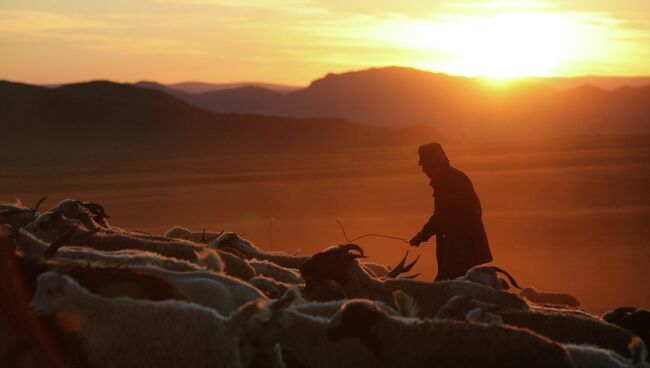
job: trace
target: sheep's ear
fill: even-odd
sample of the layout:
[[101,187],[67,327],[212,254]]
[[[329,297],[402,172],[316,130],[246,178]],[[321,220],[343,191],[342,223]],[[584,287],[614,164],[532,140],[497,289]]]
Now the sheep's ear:
[[43,197],[38,200],[33,208],[34,211],[38,211],[38,210],[41,205],[47,198],[48,197]]
[[210,270],[217,272],[221,272],[225,269],[223,261],[219,253],[212,249],[206,248],[199,252],[199,258],[202,263]]
[[416,301],[409,295],[400,290],[397,290],[392,293],[393,299],[394,304],[400,314],[405,317],[418,317],[420,310],[420,308]]
[[291,288],[287,289],[283,295],[278,299],[270,303],[269,306],[271,310],[275,311],[286,308],[293,304],[294,302],[303,300],[299,290],[298,286],[292,286]]
[[68,276],[62,275],[60,275],[60,285],[66,294],[72,292],[78,285],[75,280],[74,280]]
[[271,318],[271,310],[269,309],[268,302],[258,298],[257,300],[251,301],[245,304],[231,314],[229,318],[231,329],[236,334],[240,334],[244,332],[249,322],[253,320],[258,320],[264,322],[270,322]]

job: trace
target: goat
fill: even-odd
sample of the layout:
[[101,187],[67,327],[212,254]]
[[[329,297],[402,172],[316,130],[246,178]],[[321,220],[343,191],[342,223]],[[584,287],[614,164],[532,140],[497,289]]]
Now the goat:
[[474,299],[468,296],[459,296],[450,300],[446,306],[441,309],[437,315],[438,318],[447,318],[459,320],[466,320],[468,312],[478,308],[499,316],[505,324],[512,326],[528,329],[558,342],[570,344],[592,345],[611,350],[635,361],[642,360],[647,354],[645,344],[631,333],[617,326],[609,324],[594,318],[579,316],[559,311],[544,311],[532,309],[526,311],[505,309],[489,303]]
[[256,299],[269,300],[259,289],[236,278],[225,275],[207,271],[191,272],[176,272],[148,266],[134,266],[129,268],[131,268],[143,273],[157,276],[166,280],[177,288],[186,295],[190,301],[211,308],[224,315],[227,315],[245,303]]
[[467,272],[464,276],[458,277],[457,280],[464,280],[478,283],[492,288],[498,290],[508,290],[509,286],[507,282],[497,276],[497,273],[501,273],[505,275],[513,286],[519,289],[521,289],[515,280],[507,271],[495,266],[476,266],[467,271]]
[[255,246],[247,240],[240,237],[236,234],[231,232],[225,232],[216,239],[209,243],[209,247],[225,250],[234,250],[248,259],[256,258],[255,259],[272,262],[282,267],[287,268],[298,269],[310,256],[304,256],[290,255],[278,252],[267,252]]
[[[346,303],[341,310],[333,317],[327,330],[328,336],[332,341],[338,341],[346,337],[354,337],[372,351],[377,358],[379,367],[406,367],[413,368],[434,366],[439,367],[470,368],[486,366],[503,367],[540,367],[572,367],[566,350],[558,344],[527,330],[504,326],[471,324],[454,321],[407,319],[389,316],[371,302],[363,300],[357,300]],[[417,346],[426,346],[423,350]]]
[[253,301],[243,306],[227,318],[210,309],[189,303],[177,301],[148,301],[125,298],[104,298],[89,292],[72,279],[52,272],[48,272],[39,276],[37,290],[30,304],[38,315],[55,315],[67,324],[69,329],[78,334],[90,365],[94,367],[134,366],[141,367],[177,367],[182,366],[235,368],[244,366],[239,348],[239,340],[249,322],[256,318],[263,318],[267,312],[262,301]]
[[329,341],[326,331],[328,326],[329,319],[301,313],[289,307],[294,300],[299,299],[298,292],[294,289],[289,289],[283,297],[270,303],[269,308],[272,313],[268,322],[253,321],[243,339],[251,340],[253,345],[264,345],[268,346],[277,343],[294,353],[297,359],[302,365],[312,368],[348,367],[352,368],[361,367],[374,367],[378,366],[377,360],[367,348],[357,341],[351,340],[344,340],[335,342]]
[[580,305],[580,302],[574,297],[568,294],[562,293],[556,293],[540,292],[535,289],[531,287],[527,287],[521,290],[520,295],[528,300],[528,301],[539,304],[544,304],[563,305],[567,306],[576,307]]
[[178,226],[174,226],[164,234],[164,237],[171,238],[181,239],[191,241],[197,243],[209,243],[218,238],[224,232],[222,231],[218,233],[214,232],[209,232],[205,230],[201,232],[194,232],[184,227]]
[[[336,282],[341,288],[347,298],[364,298],[391,303],[393,291],[400,290],[411,296],[420,307],[422,316],[427,317],[433,317],[445,304],[452,297],[463,294],[470,295],[478,299],[504,306],[520,309],[527,309],[527,303],[514,294],[499,291],[474,283],[463,281],[444,281],[431,283],[407,279],[397,279],[379,280],[372,277],[363,271],[357,259],[364,257],[363,249],[355,244],[346,244],[332,247],[311,257],[300,269],[301,274],[306,281],[305,292],[306,297],[311,299],[312,284],[317,284],[322,280],[330,280]],[[355,250],[360,253],[350,253]]]
[[25,255],[32,258],[39,258],[44,256],[75,260],[82,260],[96,262],[109,265],[154,265],[163,268],[176,271],[195,271],[209,269],[219,273],[224,268],[220,257],[214,250],[206,249],[198,254],[199,260],[195,263],[167,257],[151,252],[127,249],[118,251],[107,252],[85,247],[62,247],[68,240],[71,233],[66,234],[48,246],[47,244],[24,229],[20,229],[17,244],[17,248]]

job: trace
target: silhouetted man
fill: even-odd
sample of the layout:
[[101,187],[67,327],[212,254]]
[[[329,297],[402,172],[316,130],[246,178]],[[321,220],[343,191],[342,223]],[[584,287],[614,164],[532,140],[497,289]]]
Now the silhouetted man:
[[479,199],[469,178],[462,172],[450,166],[449,161],[440,144],[436,143],[431,143],[419,147],[419,164],[426,175],[431,179],[430,184],[434,190],[434,213],[419,233],[410,240],[411,246],[417,246],[436,234],[438,270],[436,281],[451,279],[464,275],[468,269],[477,265],[490,262],[492,257],[481,217],[482,211]]

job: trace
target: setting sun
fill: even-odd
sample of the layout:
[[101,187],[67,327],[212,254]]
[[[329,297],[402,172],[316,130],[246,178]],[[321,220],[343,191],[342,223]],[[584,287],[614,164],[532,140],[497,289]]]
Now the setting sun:
[[507,78],[519,76],[548,76],[553,74],[566,63],[575,58],[584,46],[590,42],[581,31],[577,20],[565,15],[538,13],[507,13],[489,17],[478,17],[452,20],[442,23],[419,22],[403,27],[398,32],[400,38],[407,38],[412,46],[437,50],[447,55],[445,63],[436,62],[433,66],[421,65],[430,69],[438,69],[453,74],[473,76],[480,75],[492,78]]

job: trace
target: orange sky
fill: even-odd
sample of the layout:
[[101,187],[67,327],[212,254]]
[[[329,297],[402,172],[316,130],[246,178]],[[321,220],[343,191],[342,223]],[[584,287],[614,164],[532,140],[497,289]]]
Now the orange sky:
[[3,0],[0,5],[0,78],[33,83],[51,83],[98,79],[122,81],[151,80],[170,82],[197,80],[214,82],[257,81],[302,85],[328,72],[338,72],[375,66],[401,65],[453,74],[504,77],[523,75],[650,75],[650,0],[451,1],[313,0],[34,0]]

